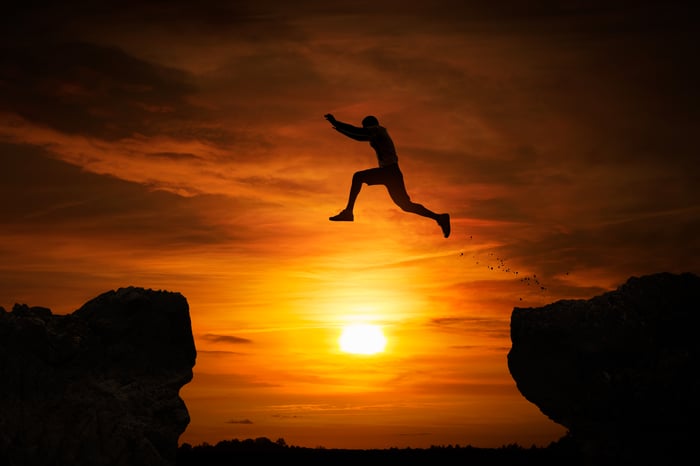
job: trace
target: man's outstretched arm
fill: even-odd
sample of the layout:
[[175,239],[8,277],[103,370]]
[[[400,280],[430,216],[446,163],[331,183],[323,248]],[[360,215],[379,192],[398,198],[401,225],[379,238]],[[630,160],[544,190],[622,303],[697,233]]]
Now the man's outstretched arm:
[[334,129],[335,129],[342,134],[356,140],[361,141],[366,141],[370,140],[370,134],[365,128],[353,126],[353,125],[336,120],[332,114],[326,114],[324,117],[332,124]]

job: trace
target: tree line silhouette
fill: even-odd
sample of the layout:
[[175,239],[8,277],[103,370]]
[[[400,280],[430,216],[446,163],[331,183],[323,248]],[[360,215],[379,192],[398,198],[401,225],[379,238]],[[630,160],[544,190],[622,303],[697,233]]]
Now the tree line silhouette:
[[316,465],[341,464],[355,464],[359,466],[378,465],[386,466],[397,465],[405,466],[435,464],[441,465],[454,464],[467,464],[471,466],[487,466],[501,465],[518,466],[535,465],[542,466],[566,464],[572,466],[578,465],[578,455],[572,440],[567,435],[545,447],[532,446],[528,448],[513,443],[496,448],[481,448],[470,445],[464,446],[457,445],[433,446],[426,448],[351,449],[330,449],[319,446],[315,448],[291,446],[282,438],[273,441],[265,437],[241,440],[237,439],[224,440],[213,445],[206,443],[195,446],[185,443],[178,448],[177,466],[212,466],[242,464],[251,460],[265,465],[267,461],[281,461],[288,464]]

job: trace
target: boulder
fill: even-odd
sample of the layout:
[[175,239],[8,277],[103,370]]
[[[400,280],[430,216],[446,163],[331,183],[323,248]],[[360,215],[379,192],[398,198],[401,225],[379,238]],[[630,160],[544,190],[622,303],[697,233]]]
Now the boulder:
[[512,347],[508,355],[508,367],[520,392],[552,420],[566,427],[579,446],[584,464],[675,464],[670,459],[684,457],[694,439],[694,427],[700,404],[700,379],[698,370],[700,291],[700,277],[690,273],[677,274],[661,273],[629,279],[617,289],[586,300],[563,300],[538,308],[514,308],[511,318]]
[[196,355],[187,300],[179,293],[130,287],[104,293],[93,299],[71,314],[54,316],[48,308],[16,304],[11,312],[0,309],[0,465],[175,465],[179,437],[189,424],[189,413],[179,394],[180,388],[192,379]]

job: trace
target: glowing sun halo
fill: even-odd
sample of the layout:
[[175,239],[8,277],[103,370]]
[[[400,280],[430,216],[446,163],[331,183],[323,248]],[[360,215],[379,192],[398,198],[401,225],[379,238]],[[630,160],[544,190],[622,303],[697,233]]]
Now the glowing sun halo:
[[386,344],[386,339],[379,326],[367,324],[354,324],[345,326],[340,337],[339,342],[341,350],[348,353],[359,354],[375,354],[383,351]]

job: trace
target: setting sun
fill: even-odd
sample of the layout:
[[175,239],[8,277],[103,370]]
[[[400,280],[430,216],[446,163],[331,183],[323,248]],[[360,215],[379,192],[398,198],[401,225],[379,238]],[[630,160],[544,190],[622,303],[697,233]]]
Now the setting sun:
[[354,324],[345,326],[340,337],[339,342],[341,350],[348,353],[359,354],[375,354],[383,351],[386,344],[386,339],[379,326],[367,324]]

